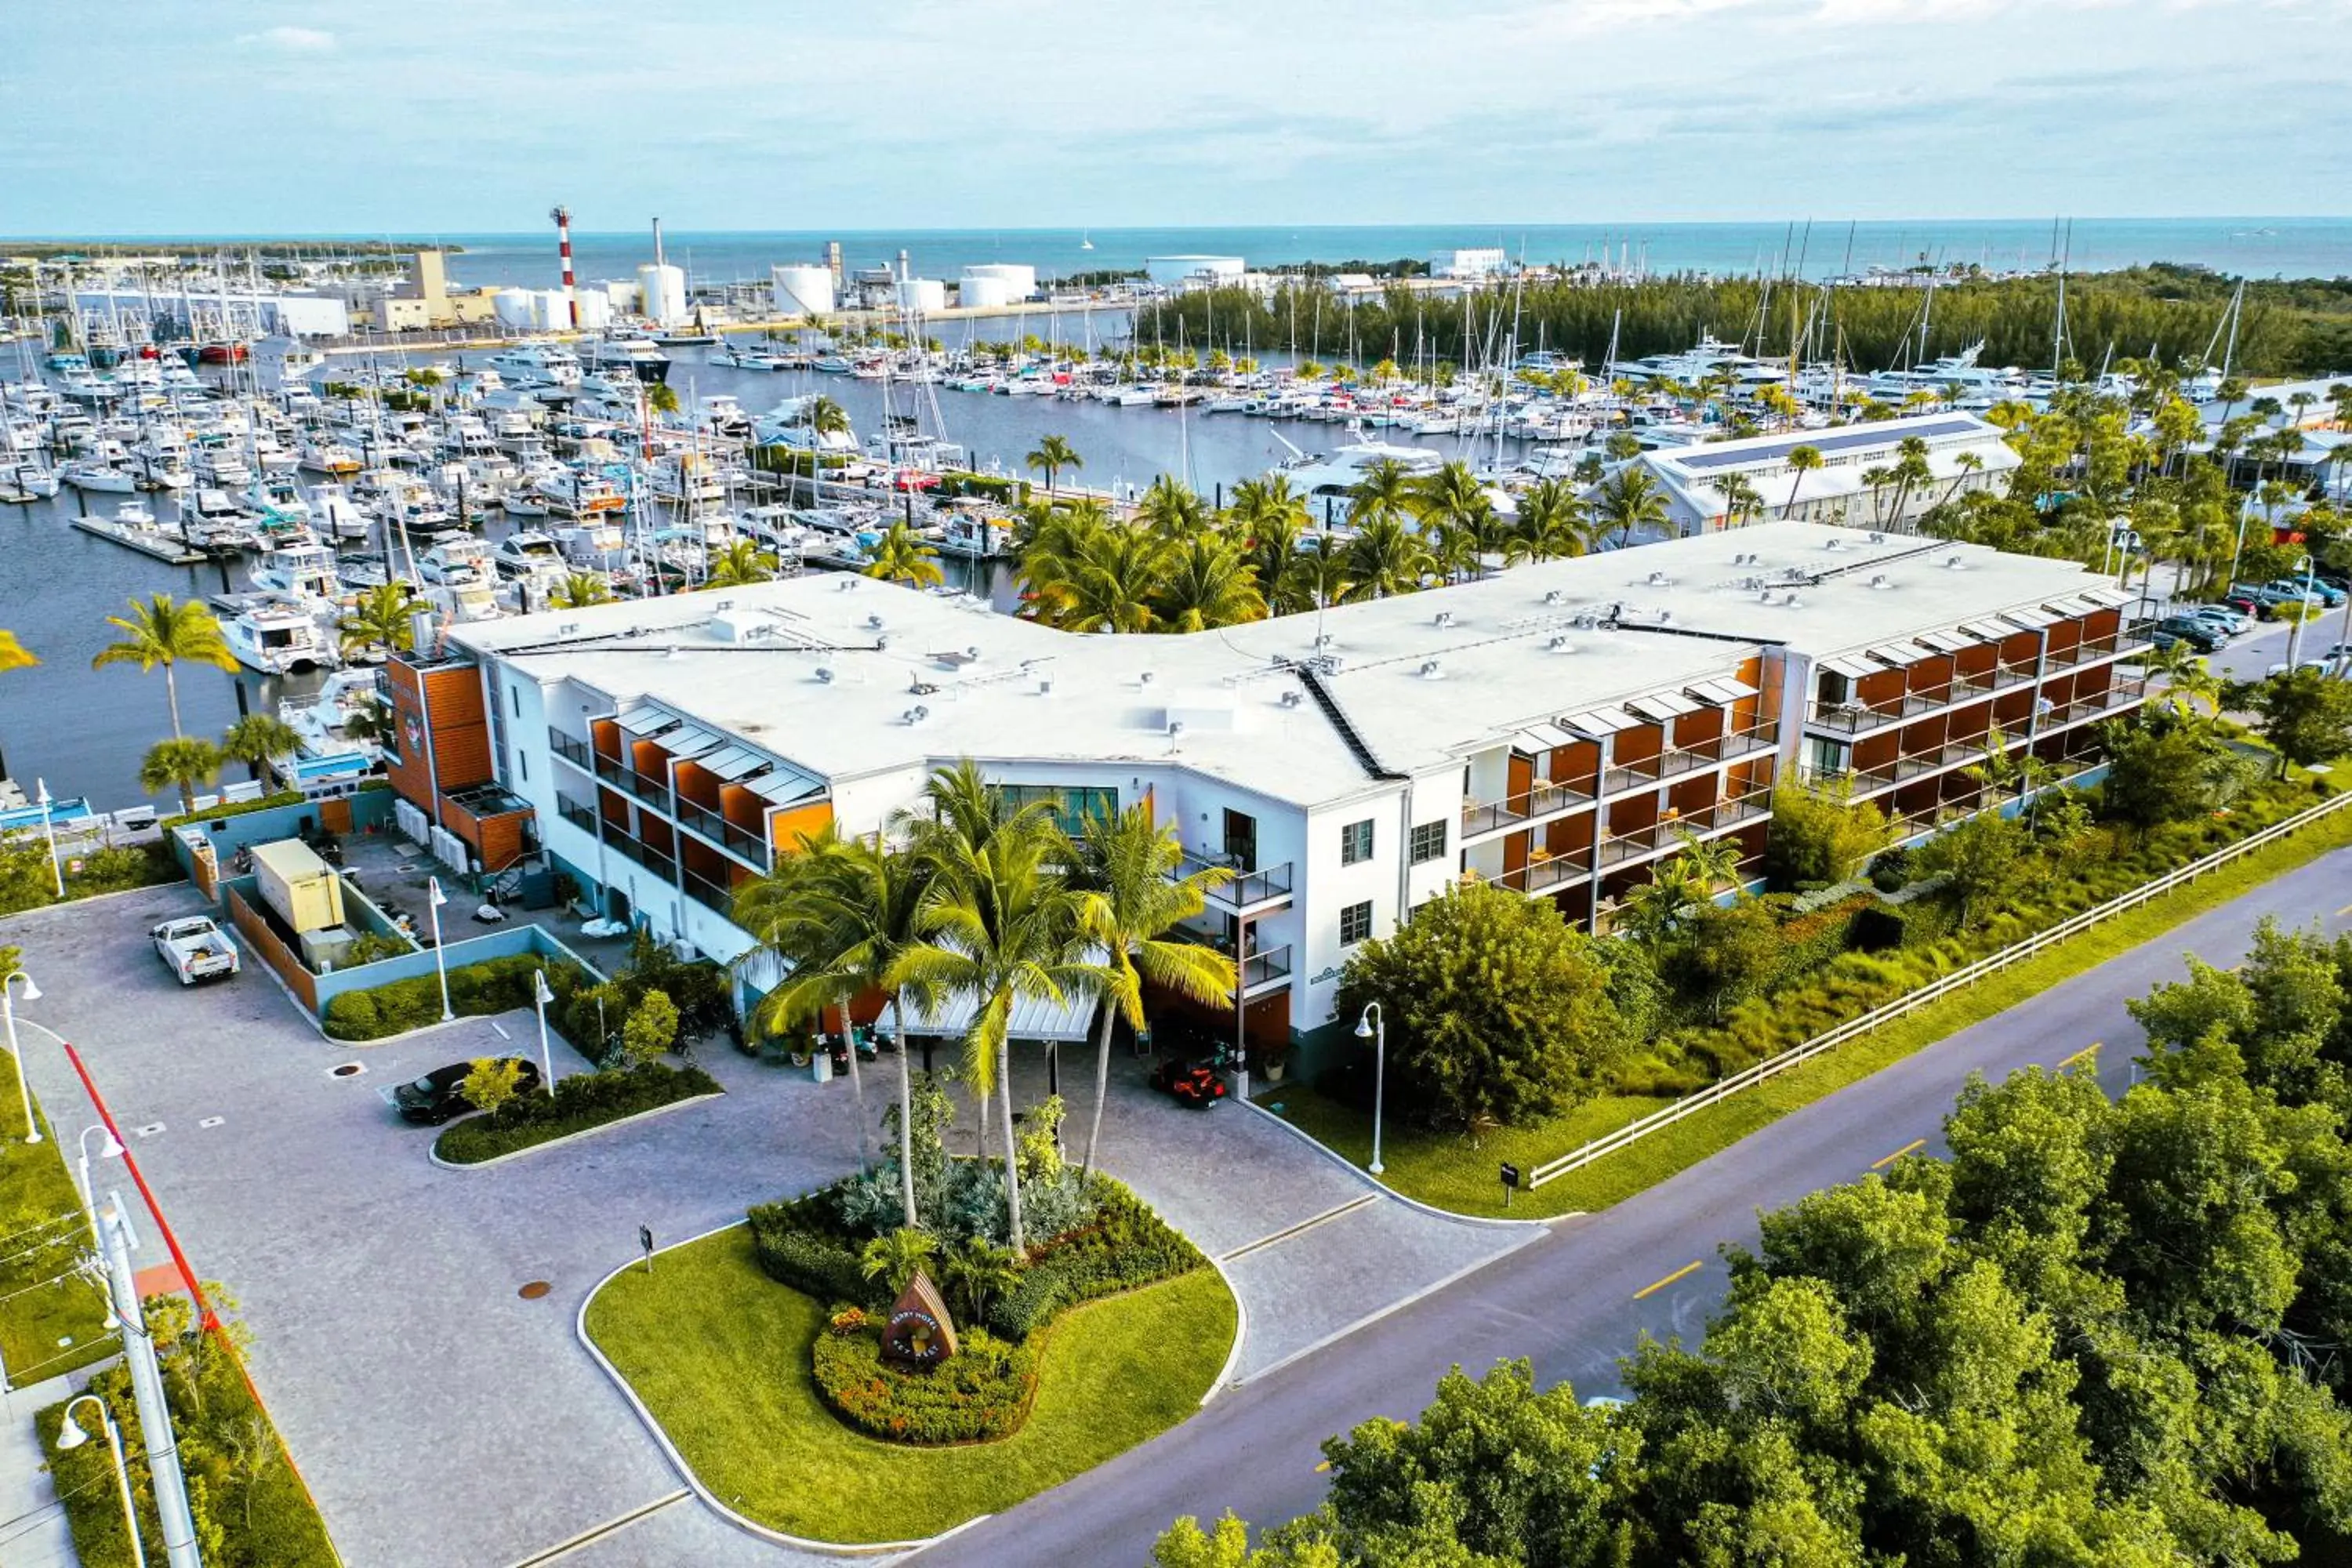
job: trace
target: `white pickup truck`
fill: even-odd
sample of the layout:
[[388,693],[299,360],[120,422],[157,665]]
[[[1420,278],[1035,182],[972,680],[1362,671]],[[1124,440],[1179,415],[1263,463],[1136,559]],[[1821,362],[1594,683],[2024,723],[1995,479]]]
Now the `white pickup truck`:
[[158,953],[184,987],[201,981],[235,975],[240,967],[240,953],[232,940],[208,917],[188,917],[165,921],[153,927],[151,933]]

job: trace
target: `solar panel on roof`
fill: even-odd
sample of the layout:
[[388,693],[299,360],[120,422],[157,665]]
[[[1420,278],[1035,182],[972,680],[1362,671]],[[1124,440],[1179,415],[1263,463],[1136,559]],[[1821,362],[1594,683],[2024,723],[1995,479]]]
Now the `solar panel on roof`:
[[1821,661],[1821,668],[1853,679],[1859,679],[1881,673],[1879,669],[1863,658],[1852,656],[1838,656]]
[[719,747],[723,743],[719,736],[698,728],[688,726],[658,738],[657,743],[675,760],[692,757]]
[[1702,449],[1673,455],[1672,461],[1686,469],[1701,471],[1729,467],[1785,460],[1789,452],[1799,446],[1811,446],[1826,457],[1850,450],[1893,445],[1895,440],[1912,436],[1927,438],[1979,433],[1980,426],[1973,419],[1957,418],[1908,426],[1891,437],[1887,432],[1864,429],[1801,433],[1767,445],[1723,450]]
[[725,780],[738,780],[758,773],[768,765],[765,759],[740,747],[730,747],[696,761],[697,767]]

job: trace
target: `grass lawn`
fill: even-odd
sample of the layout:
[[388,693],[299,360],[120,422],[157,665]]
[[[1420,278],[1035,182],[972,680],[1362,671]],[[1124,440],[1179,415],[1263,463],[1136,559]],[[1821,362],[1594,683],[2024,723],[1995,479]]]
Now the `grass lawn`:
[[46,1141],[26,1145],[15,1059],[0,1052],[0,1365],[17,1387],[67,1372],[112,1353],[117,1342],[106,1332],[107,1310],[98,1286],[84,1277],[61,1279],[89,1245],[79,1200],[54,1131],[36,1106]]
[[[1653,1186],[1780,1118],[1975,1023],[1992,1016],[2352,840],[2352,812],[2344,812],[2013,966],[1976,985],[1905,1016],[1867,1036],[1535,1190],[1513,1194],[1510,1216],[1533,1219],[1600,1209]],[[1646,1097],[1603,1097],[1551,1123],[1485,1136],[1475,1150],[1465,1138],[1402,1131],[1391,1121],[1383,1142],[1384,1181],[1409,1196],[1460,1213],[1492,1216],[1504,1215],[1497,1164],[1507,1160],[1525,1172],[1614,1130],[1668,1101]],[[1264,1090],[1255,1099],[1360,1166],[1370,1159],[1370,1118],[1299,1085],[1284,1084]]]
[[924,1538],[1008,1507],[1107,1460],[1190,1416],[1221,1369],[1237,1330],[1236,1304],[1212,1268],[1071,1310],[1046,1331],[1038,1391],[1026,1426],[1003,1442],[931,1449],[887,1444],[853,1433],[821,1405],[809,1375],[809,1347],[828,1316],[824,1304],[772,1280],[758,1267],[748,1228],[740,1226],[657,1256],[651,1274],[634,1268],[611,1280],[589,1304],[587,1331],[635,1390],[707,1488],[739,1513],[788,1534],[845,1544]]

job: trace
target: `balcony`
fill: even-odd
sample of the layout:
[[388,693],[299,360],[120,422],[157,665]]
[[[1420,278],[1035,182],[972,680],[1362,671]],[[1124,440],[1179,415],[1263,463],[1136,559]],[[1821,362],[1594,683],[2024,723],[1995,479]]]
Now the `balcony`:
[[549,731],[549,745],[554,755],[570,763],[583,772],[593,773],[596,771],[594,754],[589,742],[551,727]]
[[673,880],[677,873],[675,858],[639,841],[614,833],[607,836],[604,841],[607,847],[630,860],[657,874],[666,880]]
[[557,813],[560,818],[593,837],[598,835],[597,817],[593,808],[560,795],[557,798]]
[[1243,961],[1240,967],[1244,998],[1252,997],[1289,981],[1292,972],[1291,945],[1285,945],[1255,952]]
[[[1893,702],[1867,705],[1856,702],[1831,704],[1816,701],[1807,714],[1807,725],[1851,737],[1991,696],[2000,686],[2032,679],[2032,669],[2011,673],[2005,666],[1976,675],[1958,677],[1943,686],[1905,695]],[[2001,678],[2006,671],[2010,677],[2005,683]]]
[[1495,879],[1496,885],[1527,894],[1543,894],[1586,879],[1590,874],[1587,851],[1580,851],[1534,858],[1519,868],[1503,873]]
[[2099,662],[2113,658],[2130,655],[2152,645],[2152,635],[2147,623],[2135,623],[2108,637],[2087,639],[2071,647],[2052,650],[2048,659],[2053,668],[2074,667]]
[[[1228,914],[1247,917],[1272,910],[1288,902],[1292,893],[1292,865],[1287,862],[1248,873],[1236,873],[1220,885],[1206,890],[1203,897],[1210,909]],[[1178,876],[1191,876],[1205,870],[1219,869],[1233,871],[1233,868],[1187,852],[1180,862]]]
[[1604,869],[1680,847],[1685,832],[1703,838],[1769,816],[1771,787],[1768,785],[1739,796],[1732,797],[1682,816],[1601,840],[1600,862]]
[[680,795],[677,800],[675,813],[678,825],[755,870],[765,871],[771,868],[769,847],[759,836],[727,820],[721,814]]
[[688,896],[717,914],[727,916],[732,908],[732,889],[703,876],[688,868],[681,873],[684,889]]
[[1607,769],[1601,781],[1604,797],[1655,787],[1664,782],[1745,757],[1772,752],[1777,746],[1777,727],[1768,723],[1706,739],[1688,746],[1671,748],[1652,758]]
[[2146,700],[2147,681],[2137,679],[2116,679],[2108,689],[2055,707],[2037,716],[2035,734],[2043,734],[2095,719],[2112,716]]
[[1500,830],[1532,824],[1593,803],[1595,797],[1587,792],[1551,783],[1539,783],[1524,794],[1492,803],[1465,802],[1461,816],[1460,836],[1464,842]]

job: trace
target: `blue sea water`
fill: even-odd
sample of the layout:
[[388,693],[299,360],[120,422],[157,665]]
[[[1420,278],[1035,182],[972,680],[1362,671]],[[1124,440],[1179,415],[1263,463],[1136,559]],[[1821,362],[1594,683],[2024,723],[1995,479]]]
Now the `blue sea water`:
[[[918,276],[954,279],[968,264],[994,261],[1030,263],[1045,278],[1098,269],[1136,270],[1148,257],[1176,254],[1235,255],[1253,266],[1415,258],[1459,247],[1498,247],[1534,264],[1629,259],[1653,272],[1703,271],[1720,275],[1794,270],[1816,279],[1877,267],[1971,263],[1994,270],[2032,269],[2064,258],[2074,271],[2106,270],[2156,260],[2189,264],[2256,278],[2352,275],[2352,218],[2082,218],[2055,226],[2050,219],[1840,222],[1213,227],[666,232],[665,254],[699,283],[765,279],[772,264],[820,261],[827,241],[838,241],[850,268],[892,263],[903,248]],[[553,286],[559,276],[554,236],[544,232],[441,236],[466,249],[449,263],[452,279],[469,285]],[[650,226],[644,232],[574,234],[576,273],[583,279],[627,278],[654,256]]]

